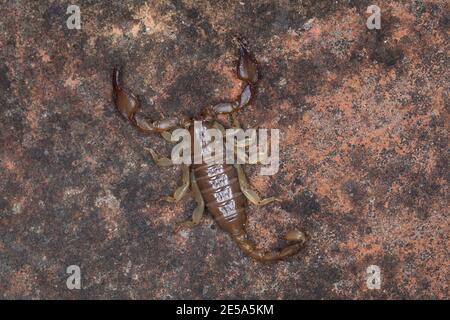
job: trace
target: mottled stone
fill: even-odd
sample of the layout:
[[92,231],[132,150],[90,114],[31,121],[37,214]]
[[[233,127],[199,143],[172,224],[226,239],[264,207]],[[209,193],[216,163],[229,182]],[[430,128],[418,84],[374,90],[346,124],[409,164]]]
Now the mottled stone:
[[[368,1],[151,1],[81,1],[81,30],[67,29],[67,3],[59,1],[6,1],[0,8],[0,298],[149,298],[153,299],[274,298],[302,299],[321,298],[449,298],[448,90],[448,1],[377,1],[382,17],[381,30],[366,29]],[[143,136],[119,117],[112,104],[111,72],[114,64],[124,65],[124,81],[142,99],[147,115],[157,118],[180,114],[194,115],[207,105],[237,98],[241,84],[235,77],[236,51],[230,39],[238,33],[247,39],[260,64],[262,77],[254,104],[239,114],[243,126],[281,129],[280,170],[275,176],[260,177],[256,165],[246,168],[253,186],[265,195],[280,195],[289,199],[284,204],[249,208],[249,235],[261,248],[269,249],[281,245],[280,235],[296,225],[311,236],[307,247],[298,255],[280,263],[262,264],[245,257],[233,242],[207,217],[198,228],[174,234],[176,222],[189,218],[195,204],[190,199],[175,205],[159,201],[160,196],[169,194],[180,181],[178,168],[160,169],[153,164],[144,148],[151,146],[160,154],[169,154],[170,146],[158,136]],[[369,265],[380,266],[382,277],[381,290],[368,290],[364,276]],[[67,290],[67,266],[79,265],[82,273],[82,290]]]

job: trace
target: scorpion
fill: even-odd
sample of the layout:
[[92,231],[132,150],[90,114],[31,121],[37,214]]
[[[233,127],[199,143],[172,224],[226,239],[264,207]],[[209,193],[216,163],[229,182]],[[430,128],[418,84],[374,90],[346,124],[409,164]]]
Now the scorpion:
[[[240,164],[219,164],[204,160],[190,165],[182,164],[182,185],[177,188],[172,196],[163,197],[168,202],[178,202],[191,190],[196,202],[196,206],[190,220],[179,223],[179,227],[186,227],[191,228],[198,225],[201,221],[205,210],[205,206],[219,226],[230,235],[244,253],[256,260],[261,262],[278,260],[294,255],[300,251],[307,241],[306,233],[296,230],[292,230],[286,233],[283,238],[287,243],[282,249],[268,252],[256,248],[248,238],[246,230],[246,211],[247,199],[254,205],[261,206],[277,201],[282,202],[280,198],[275,197],[261,198],[250,186],[244,171]],[[180,127],[190,131],[191,139],[199,139],[193,125],[194,121],[201,121],[201,131],[211,128],[219,128],[223,133],[224,127],[218,120],[218,115],[224,115],[233,118],[233,126],[240,128],[239,122],[235,116],[236,112],[249,105],[252,101],[256,93],[256,86],[260,77],[258,69],[258,64],[254,56],[248,48],[248,44],[243,39],[235,38],[238,50],[237,77],[243,82],[241,94],[234,102],[225,102],[208,106],[198,115],[190,119],[186,116],[166,118],[158,121],[154,121],[139,111],[141,106],[140,99],[125,87],[121,81],[121,66],[115,66],[113,72],[113,95],[116,108],[123,117],[142,132],[159,134],[166,140],[172,142],[170,131]],[[171,159],[158,156],[152,149],[148,149],[152,158],[157,165],[163,167],[175,165]],[[205,142],[201,140],[202,148]]]

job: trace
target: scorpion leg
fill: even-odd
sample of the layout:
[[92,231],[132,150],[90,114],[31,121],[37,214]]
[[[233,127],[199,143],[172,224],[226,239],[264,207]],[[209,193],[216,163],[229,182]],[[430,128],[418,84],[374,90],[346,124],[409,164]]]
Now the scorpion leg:
[[113,72],[113,83],[114,101],[117,109],[123,117],[127,119],[142,132],[149,133],[155,132],[160,133],[179,127],[183,127],[187,123],[185,118],[170,118],[158,121],[152,121],[145,116],[137,112],[140,110],[140,103],[137,97],[123,86],[120,79],[120,69],[116,67]]
[[146,148],[146,149],[149,153],[156,164],[157,165],[161,167],[165,167],[172,166],[174,165],[171,159],[163,157],[159,157],[154,150],[150,148]]
[[200,223],[205,209],[205,204],[199,188],[195,179],[193,172],[191,172],[191,188],[197,205],[193,212],[191,220],[186,221],[179,223],[179,227],[181,228],[185,227],[190,228],[194,227]]
[[276,197],[272,197],[261,199],[255,191],[251,189],[247,179],[244,171],[240,165],[239,164],[235,164],[235,166],[237,170],[238,178],[241,190],[248,200],[253,204],[259,206],[263,206],[275,201],[280,202],[282,202],[282,199]]
[[258,71],[258,65],[256,60],[253,55],[249,52],[247,44],[243,40],[239,38],[234,38],[235,41],[239,47],[239,58],[237,72],[238,70],[238,78],[249,83],[254,84],[258,81],[259,76]]
[[181,200],[186,194],[189,189],[190,182],[189,175],[190,177],[189,170],[189,166],[185,165],[182,165],[182,185],[176,189],[173,196],[168,196],[161,198],[164,200],[170,202],[177,202]]
[[169,142],[173,143],[175,142],[171,140],[173,139],[170,137],[172,137],[171,133],[168,132],[168,131],[164,131],[160,133],[161,135],[164,139],[165,140]]

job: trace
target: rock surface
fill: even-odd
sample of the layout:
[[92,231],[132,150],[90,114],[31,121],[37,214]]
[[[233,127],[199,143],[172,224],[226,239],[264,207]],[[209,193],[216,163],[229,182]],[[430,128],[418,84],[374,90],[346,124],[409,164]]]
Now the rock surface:
[[[372,299],[449,298],[448,126],[449,9],[446,1],[380,1],[381,30],[369,30],[366,26],[368,1],[192,1],[82,1],[80,30],[67,28],[67,3],[60,1],[7,1],[0,9],[0,282],[0,298],[136,298],[169,299],[259,298],[290,299],[341,298]],[[155,118],[181,114],[192,116],[209,104],[238,97],[241,83],[235,79],[236,50],[229,39],[238,33],[247,39],[261,66],[262,79],[255,103],[238,115],[244,127],[280,128],[280,171],[274,176],[258,176],[258,166],[245,167],[253,186],[264,195],[281,195],[290,199],[283,204],[249,208],[248,233],[261,249],[281,246],[281,235],[294,226],[306,231],[311,238],[305,250],[293,258],[274,264],[260,264],[244,256],[226,234],[217,228],[208,216],[199,227],[174,234],[176,222],[189,218],[195,203],[188,199],[176,205],[159,201],[179,184],[179,168],[160,169],[154,165],[143,147],[152,147],[160,154],[170,154],[170,146],[157,136],[143,136],[117,115],[112,104],[111,69],[117,63],[125,67],[124,81],[144,101],[146,113]],[[68,290],[66,268],[78,264],[82,273],[82,290]],[[381,269],[381,289],[372,291],[366,286],[366,269],[373,264]]]

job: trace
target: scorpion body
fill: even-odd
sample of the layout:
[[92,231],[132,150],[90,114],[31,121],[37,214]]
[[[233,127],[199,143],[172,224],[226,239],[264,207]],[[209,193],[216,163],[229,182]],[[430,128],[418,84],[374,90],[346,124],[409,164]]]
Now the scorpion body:
[[[229,234],[246,254],[259,261],[267,261],[278,260],[296,254],[304,245],[306,241],[306,236],[303,232],[296,230],[288,232],[283,238],[291,243],[281,250],[269,252],[257,249],[247,238],[246,227],[246,215],[247,199],[255,205],[264,205],[281,199],[274,197],[262,199],[250,188],[241,165],[218,164],[203,158],[200,163],[193,161],[192,165],[182,165],[183,177],[183,184],[174,192],[173,196],[165,197],[167,201],[177,202],[182,199],[190,187],[197,203],[191,220],[180,223],[180,227],[192,227],[198,225],[202,218],[205,206],[212,215],[220,227]],[[171,141],[168,131],[179,127],[189,129],[192,140],[197,139],[203,147],[207,147],[206,143],[193,128],[193,121],[201,121],[201,127],[200,132],[211,128],[223,128],[216,120],[218,114],[225,114],[233,116],[235,126],[239,126],[234,116],[236,112],[250,103],[253,98],[258,78],[258,64],[243,41],[239,40],[239,59],[237,69],[237,77],[244,82],[244,88],[238,100],[239,101],[222,103],[208,107],[198,116],[193,119],[189,119],[185,117],[167,119],[159,121],[152,121],[138,112],[140,108],[139,100],[121,84],[119,68],[115,68],[113,75],[114,102],[119,112],[141,131],[149,133],[160,133],[166,140]],[[158,157],[154,151],[149,149],[152,158],[159,166],[167,166],[172,165],[171,159]]]

